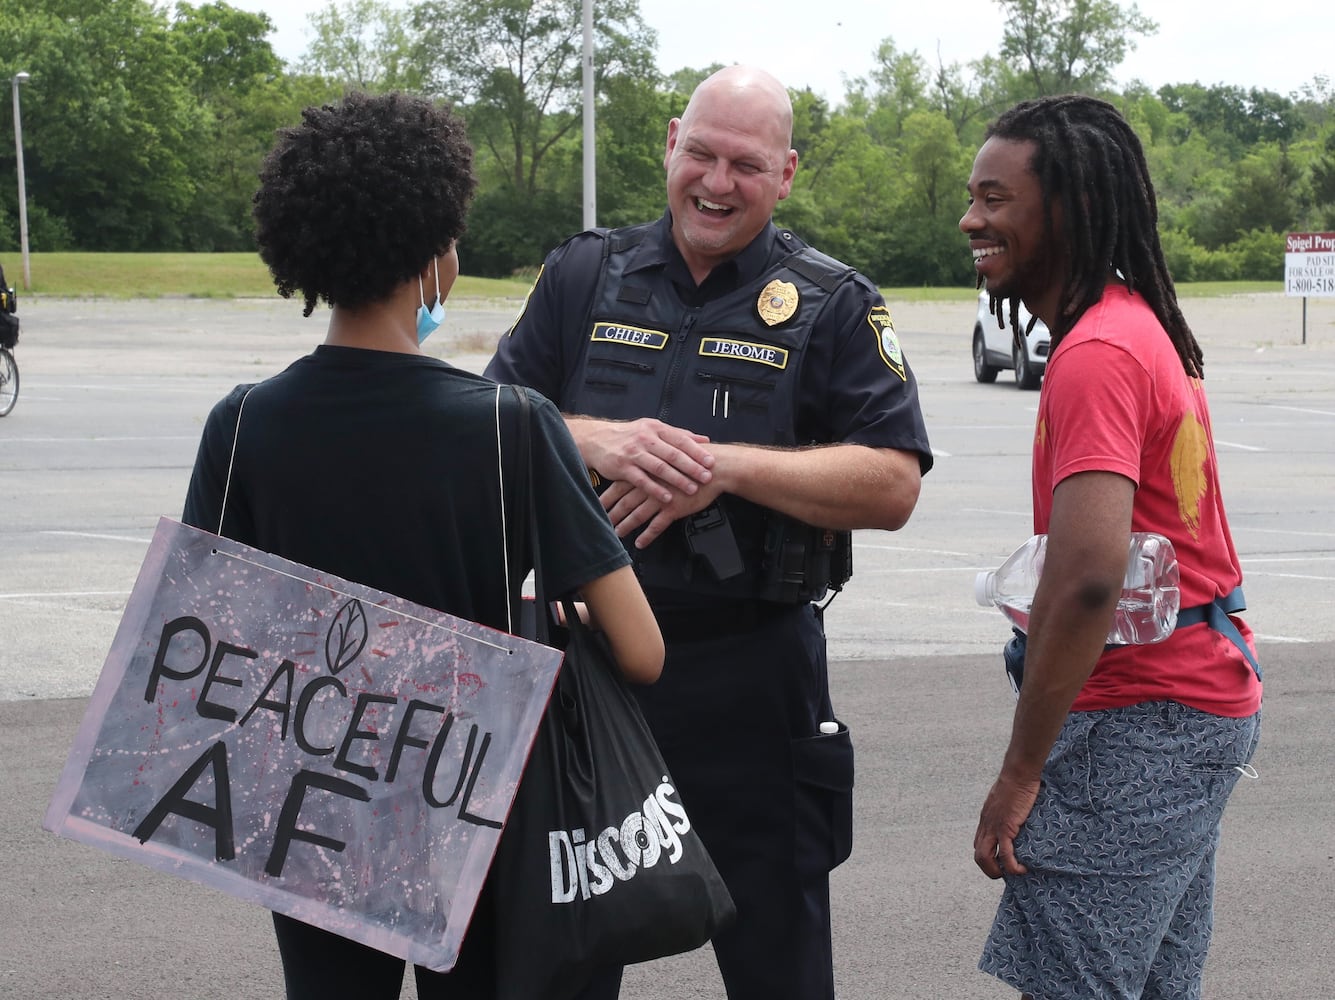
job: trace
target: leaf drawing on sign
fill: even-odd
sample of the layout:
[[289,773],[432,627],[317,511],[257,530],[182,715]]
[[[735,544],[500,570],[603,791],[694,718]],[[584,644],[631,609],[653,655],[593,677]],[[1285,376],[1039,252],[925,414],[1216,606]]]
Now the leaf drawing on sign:
[[325,649],[326,661],[331,674],[338,675],[360,655],[368,641],[368,626],[365,613],[359,600],[353,597],[342,606],[332,622],[326,637]]

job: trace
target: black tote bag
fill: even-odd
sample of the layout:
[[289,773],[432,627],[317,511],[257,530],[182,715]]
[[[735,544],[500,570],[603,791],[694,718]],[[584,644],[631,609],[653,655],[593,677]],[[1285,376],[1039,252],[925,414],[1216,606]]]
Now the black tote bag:
[[[595,969],[645,961],[698,948],[736,916],[733,901],[690,820],[653,737],[604,640],[581,622],[571,601],[563,601],[565,658],[491,868],[497,919],[498,1000],[565,1000],[579,992]],[[535,557],[537,637],[550,642],[532,490],[525,485],[530,507],[528,529]],[[511,467],[528,483],[528,400],[518,389],[520,436]]]

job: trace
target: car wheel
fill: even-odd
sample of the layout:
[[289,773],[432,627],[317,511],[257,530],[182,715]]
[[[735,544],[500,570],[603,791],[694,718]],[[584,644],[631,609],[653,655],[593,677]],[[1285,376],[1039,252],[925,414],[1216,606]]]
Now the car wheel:
[[1013,346],[1014,367],[1017,387],[1023,390],[1035,390],[1040,387],[1041,379],[1041,374],[1034,371],[1028,357],[1028,353],[1024,346],[1017,344]]
[[987,363],[983,334],[981,328],[976,326],[973,337],[972,347],[973,365],[975,378],[980,383],[992,383],[996,380],[999,369]]

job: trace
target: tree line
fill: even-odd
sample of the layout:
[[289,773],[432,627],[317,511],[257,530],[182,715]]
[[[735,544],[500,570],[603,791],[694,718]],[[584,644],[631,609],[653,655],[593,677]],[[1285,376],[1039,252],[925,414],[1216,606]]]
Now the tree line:
[[[349,89],[414,91],[450,101],[468,122],[480,185],[461,252],[466,272],[487,277],[532,272],[548,250],[582,225],[582,0],[424,0],[401,9],[381,0],[341,0],[311,16],[312,41],[301,58],[287,65],[272,51],[270,18],[218,1],[160,7],[149,0],[0,0],[1,69],[30,75],[20,94],[31,250],[38,251],[253,251],[250,209],[259,164],[277,129],[297,121],[303,107],[336,99]],[[775,220],[886,286],[970,284],[972,267],[958,230],[970,164],[989,120],[1018,99],[1079,91],[1107,98],[1121,109],[1141,135],[1157,185],[1164,249],[1176,281],[1282,278],[1284,232],[1335,229],[1335,91],[1322,75],[1289,95],[1229,84],[1115,85],[1113,74],[1137,39],[1158,30],[1149,16],[1110,0],[995,0],[1003,20],[997,52],[965,64],[934,62],[885,38],[875,47],[872,71],[849,82],[837,103],[806,89],[792,91],[799,167],[792,193]],[[662,74],[655,68],[656,36],[640,16],[638,0],[598,0],[594,8],[598,223],[615,226],[657,217],[663,206],[662,158],[667,122],[715,65]],[[0,246],[18,247],[16,155],[0,155]]]

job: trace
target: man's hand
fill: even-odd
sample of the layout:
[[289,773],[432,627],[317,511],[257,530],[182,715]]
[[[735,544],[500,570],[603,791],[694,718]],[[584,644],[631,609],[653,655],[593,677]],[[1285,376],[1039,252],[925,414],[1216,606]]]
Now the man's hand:
[[587,465],[604,479],[623,483],[660,504],[670,504],[677,495],[693,496],[713,478],[714,455],[704,446],[709,438],[649,417],[625,422],[568,416],[566,422]]
[[626,537],[642,525],[644,529],[634,542],[637,549],[644,549],[664,532],[675,521],[704,509],[718,497],[722,490],[712,485],[705,485],[692,495],[674,494],[668,502],[663,502],[657,494],[650,494],[623,481],[611,483],[601,496],[601,500],[611,519],[618,537]]
[[1023,875],[1028,869],[1015,858],[1013,841],[1029,815],[1037,798],[1041,783],[1039,779],[1017,780],[1003,772],[993,785],[982,808],[974,842],[974,861],[989,878],[998,879],[1004,874]]

